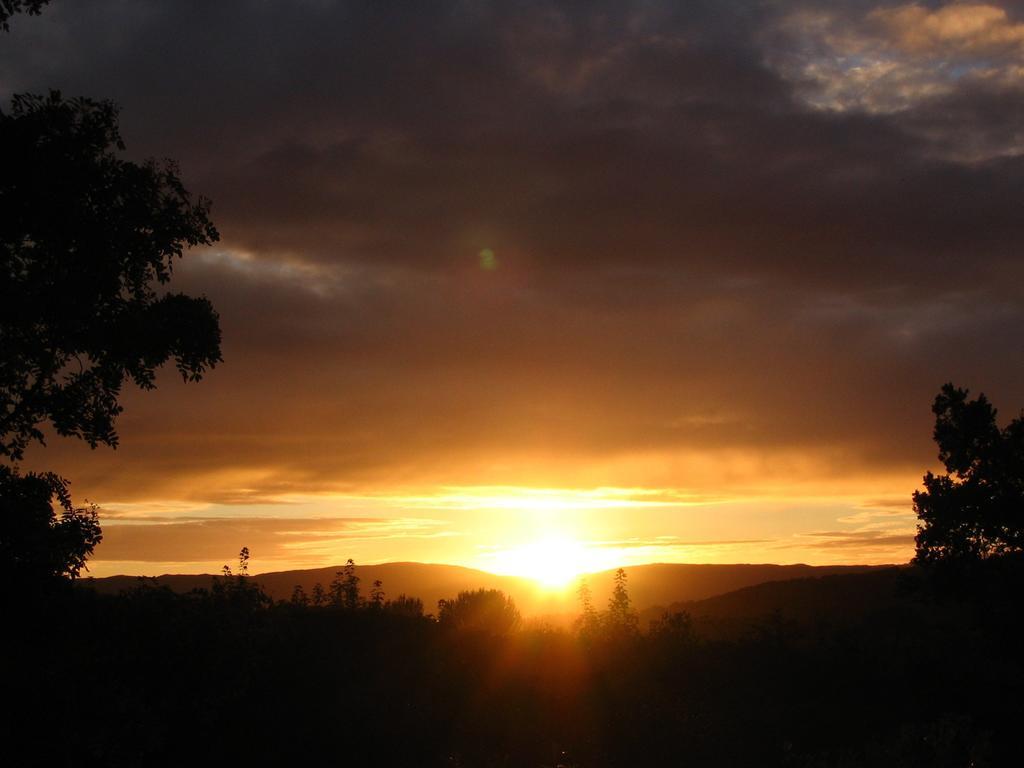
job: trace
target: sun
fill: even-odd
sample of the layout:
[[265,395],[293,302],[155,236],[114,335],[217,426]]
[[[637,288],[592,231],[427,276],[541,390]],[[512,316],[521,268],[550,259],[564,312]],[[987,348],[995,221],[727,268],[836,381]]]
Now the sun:
[[574,539],[563,536],[548,536],[521,546],[493,553],[489,569],[497,573],[531,578],[547,589],[563,589],[583,574],[606,567],[601,561],[600,552]]

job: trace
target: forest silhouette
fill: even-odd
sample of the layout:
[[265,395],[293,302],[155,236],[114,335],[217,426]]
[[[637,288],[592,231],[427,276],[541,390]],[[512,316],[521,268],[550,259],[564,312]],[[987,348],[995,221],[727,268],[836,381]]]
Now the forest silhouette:
[[[762,589],[751,612],[724,603],[706,614],[670,610],[641,628],[621,570],[608,605],[594,605],[581,593],[579,619],[567,630],[521,621],[513,603],[498,591],[465,592],[427,612],[416,598],[387,595],[385,583],[364,590],[351,561],[311,596],[298,589],[290,599],[273,601],[247,572],[248,551],[242,550],[239,566],[211,579],[210,587],[178,594],[147,579],[114,596],[66,581],[43,592],[9,588],[13,664],[7,677],[9,701],[18,703],[3,725],[4,744],[20,765],[173,765],[181,762],[326,765],[603,766],[713,765],[848,766],[901,765],[925,766],[1012,765],[1017,752],[1021,568],[1018,558],[998,556],[979,566],[952,591],[919,566],[763,585],[782,595],[774,602]],[[809,591],[834,602],[854,593],[858,601],[832,615],[804,607]],[[771,613],[757,613],[756,605],[775,605]]]
[[[595,604],[588,581],[580,583],[578,616],[570,629],[523,621],[511,598],[496,589],[470,590],[439,601],[434,615],[415,596],[389,596],[381,579],[365,587],[352,559],[309,591],[297,584],[289,599],[273,599],[248,572],[249,550],[205,587],[178,592],[147,578],[117,594],[104,594],[73,580],[75,569],[4,582],[13,631],[8,691],[14,707],[2,734],[18,765],[165,765],[235,761],[253,764],[444,766],[658,766],[675,764],[757,766],[999,766],[1016,764],[1021,683],[1019,599],[1024,580],[1016,518],[1005,513],[1021,478],[991,469],[994,454],[1002,468],[1015,467],[1017,420],[1000,431],[986,399],[947,385],[935,400],[936,439],[952,473],[914,497],[919,509],[944,508],[941,522],[922,514],[916,562],[902,567],[771,582],[666,611],[642,624],[623,569],[615,572],[607,605]],[[977,483],[1004,490],[983,504],[956,506],[941,494],[980,496]],[[19,519],[22,498],[4,494],[5,523]],[[951,545],[934,551],[934,525]],[[955,543],[959,531],[988,548]],[[4,556],[17,543],[4,534]],[[50,711],[62,713],[53,723],[40,717]],[[978,540],[977,530],[1000,533]]]
[[[288,598],[272,598],[249,572],[249,550],[204,586],[177,591],[146,577],[113,595],[95,590],[89,581],[75,580],[83,550],[69,557],[46,483],[28,475],[13,488],[36,488],[35,496],[4,489],[2,548],[11,660],[6,679],[10,712],[0,734],[14,765],[166,765],[236,761],[251,764],[442,766],[657,766],[674,764],[756,766],[1014,766],[1018,753],[1020,598],[1024,571],[1011,516],[996,547],[930,550],[932,518],[922,516],[918,561],[905,566],[765,583],[640,617],[624,569],[614,572],[608,602],[595,602],[588,579],[580,582],[577,619],[565,629],[523,619],[512,600],[498,589],[467,590],[427,607],[416,596],[390,595],[380,578],[364,584],[352,559],[308,590],[298,583]],[[944,404],[958,401],[969,413],[988,402],[948,385],[936,400],[936,438],[944,455],[956,444],[964,461],[918,505],[938,504],[943,490],[984,481],[1009,489],[1014,477],[981,472],[984,455],[1013,455],[1017,421],[994,433],[995,409],[961,429]],[[942,540],[989,527],[989,514],[1004,514],[1010,491],[986,496],[994,506],[943,507]],[[31,541],[32,557],[22,558],[11,525],[31,514],[37,530],[44,505],[53,537]],[[48,546],[58,564],[34,572],[22,568]],[[967,439],[980,432],[992,440]]]
[[[17,463],[48,426],[58,435],[115,448],[122,387],[129,382],[151,390],[158,367],[171,362],[186,381],[197,381],[221,361],[219,316],[206,298],[163,292],[175,262],[189,247],[217,241],[208,202],[187,193],[172,163],[124,161],[113,104],[52,94],[20,95],[0,117],[0,341],[0,587],[5,595],[5,714],[0,723],[5,766],[278,765],[631,767],[636,766],[998,766],[1019,764],[1024,526],[1024,417],[1000,427],[989,400],[947,383],[934,401],[935,439],[947,474],[928,473],[913,500],[920,521],[915,561],[904,567],[764,584],[644,617],[631,598],[627,571],[614,572],[608,602],[596,602],[586,580],[579,586],[577,619],[567,629],[525,619],[509,594],[487,588],[460,591],[429,606],[413,594],[390,595],[382,579],[365,583],[351,558],[325,583],[295,586],[289,598],[272,597],[249,572],[249,551],[202,586],[179,592],[145,577],[116,594],[105,594],[78,579],[102,536],[95,506],[74,506],[66,480],[51,472],[21,472]],[[0,0],[0,29],[17,13],[39,13],[46,0]]]

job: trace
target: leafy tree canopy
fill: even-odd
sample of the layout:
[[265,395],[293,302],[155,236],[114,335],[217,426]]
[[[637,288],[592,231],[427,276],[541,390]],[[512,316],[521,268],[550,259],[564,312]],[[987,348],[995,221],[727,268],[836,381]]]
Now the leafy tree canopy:
[[[0,584],[44,584],[60,577],[76,578],[94,548],[102,540],[95,507],[73,508],[65,480],[51,473],[22,475],[10,467],[0,465]],[[53,505],[54,498],[61,510],[58,518]]]
[[[124,146],[118,131],[116,108],[110,102],[64,98],[56,91],[46,96],[15,96],[9,112],[0,114],[0,285],[0,453],[18,461],[30,441],[44,439],[39,425],[48,420],[59,435],[80,437],[90,444],[118,444],[114,421],[122,409],[117,400],[126,379],[145,389],[154,387],[156,368],[172,359],[185,380],[197,380],[221,359],[219,318],[208,300],[155,290],[170,280],[173,260],[187,247],[215,242],[219,236],[208,217],[209,201],[193,199],[182,185],[172,161],[133,163],[118,156]],[[5,13],[22,4],[4,2]]]
[[1013,420],[1003,429],[996,424],[997,411],[982,393],[974,400],[968,400],[969,391],[946,383],[936,398],[932,409],[936,417],[934,438],[939,447],[939,456],[948,474],[927,473],[923,479],[924,489],[913,494],[914,508],[919,518],[916,561],[923,564],[943,562],[980,560],[1000,555],[1024,552],[1024,415]]
[[44,5],[48,4],[50,0],[0,0],[0,30],[9,31],[9,18],[17,13],[24,12],[33,15],[38,15]]

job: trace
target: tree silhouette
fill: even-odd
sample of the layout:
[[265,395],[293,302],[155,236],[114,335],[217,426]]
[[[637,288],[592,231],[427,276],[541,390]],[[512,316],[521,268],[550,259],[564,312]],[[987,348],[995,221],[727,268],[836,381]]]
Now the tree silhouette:
[[308,607],[310,603],[310,600],[301,584],[296,584],[293,589],[293,591],[290,599],[290,603],[297,606]]
[[[10,467],[0,466],[0,584],[39,585],[60,577],[76,578],[95,547],[102,538],[95,507],[73,508],[65,480],[51,473],[21,475]],[[53,506],[54,498],[61,510],[59,518]]]
[[517,629],[521,622],[521,616],[513,600],[502,591],[493,589],[480,589],[473,591],[461,591],[454,600],[441,599],[438,603],[439,614],[437,619],[442,626],[460,630],[478,631],[494,635],[506,635]]
[[592,640],[597,634],[600,627],[600,617],[593,604],[591,591],[586,578],[581,578],[578,586],[577,593],[581,611],[574,623],[574,627],[580,637],[586,640]]
[[38,15],[41,11],[42,7],[50,2],[50,0],[0,0],[0,30],[9,31],[9,18],[17,13],[27,13],[31,15]]
[[687,611],[664,611],[661,617],[650,622],[649,633],[653,639],[672,642],[677,645],[684,644],[692,644],[696,639],[696,634],[692,617]]
[[221,578],[213,577],[212,593],[219,599],[232,602],[237,607],[245,607],[249,609],[265,608],[273,602],[259,583],[249,578],[249,568],[250,552],[247,546],[243,546],[239,552],[237,573],[233,573],[231,568],[226,564],[222,567],[222,574]]
[[333,605],[350,610],[354,610],[360,608],[362,604],[359,588],[360,579],[355,573],[355,562],[350,558],[342,570],[337,572],[329,587],[330,600]]
[[913,494],[914,509],[919,518],[915,561],[922,564],[977,560],[1024,551],[1024,416],[1018,417],[1001,430],[996,423],[997,412],[983,393],[973,400],[967,400],[969,391],[947,382],[936,397],[932,410],[936,417],[934,435],[947,474],[938,475],[928,472],[923,478],[924,490]]
[[94,448],[100,443],[117,446],[115,419],[122,409],[118,401],[124,383],[129,380],[145,390],[155,387],[155,369],[172,359],[184,380],[197,381],[221,359],[219,319],[208,300],[155,290],[171,279],[173,261],[186,247],[215,242],[219,236],[208,217],[209,203],[201,198],[194,201],[181,183],[173,162],[135,164],[117,156],[124,147],[118,131],[116,108],[110,102],[63,98],[57,91],[46,96],[15,95],[9,114],[0,111],[0,210],[0,385],[0,453],[18,461],[31,440],[44,440],[40,425],[48,420],[59,435],[81,437]]
[[383,608],[385,601],[385,594],[382,581],[378,579],[373,582],[370,593],[369,606],[375,610],[379,610]]
[[627,576],[623,568],[618,568],[615,574],[613,591],[609,601],[609,606],[606,618],[607,627],[612,634],[623,635],[633,635],[637,634],[639,626],[638,616],[632,608],[627,588]]
[[317,582],[314,586],[312,590],[311,602],[314,607],[320,607],[328,603],[328,596],[321,583]]
[[411,618],[419,618],[423,616],[423,604],[421,599],[400,594],[396,599],[387,601],[384,605],[384,610],[389,614]]

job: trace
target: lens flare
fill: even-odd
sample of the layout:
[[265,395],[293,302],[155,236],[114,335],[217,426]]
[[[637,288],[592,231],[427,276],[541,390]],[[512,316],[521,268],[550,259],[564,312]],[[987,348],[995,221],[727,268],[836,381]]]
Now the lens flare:
[[478,255],[480,268],[485,271],[493,271],[497,269],[498,263],[497,257],[492,249],[488,248],[483,248]]

